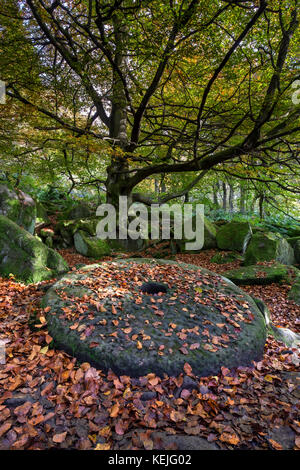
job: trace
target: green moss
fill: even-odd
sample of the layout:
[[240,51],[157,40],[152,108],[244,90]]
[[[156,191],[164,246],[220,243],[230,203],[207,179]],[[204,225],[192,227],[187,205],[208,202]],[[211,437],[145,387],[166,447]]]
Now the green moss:
[[211,258],[210,262],[212,263],[221,264],[230,263],[238,260],[239,261],[243,261],[243,257],[237,253],[231,252],[229,253],[217,253]]
[[35,203],[32,198],[28,195],[21,192],[18,194],[14,191],[8,188],[6,185],[0,184],[0,215],[4,215],[28,231],[32,234],[34,233],[36,217],[36,207]]
[[288,295],[288,297],[289,299],[294,301],[297,305],[300,305],[300,271],[296,278]]
[[95,215],[95,211],[87,204],[83,202],[79,204],[69,209],[68,209],[61,214],[60,218],[65,220],[84,219],[89,218]]
[[215,224],[207,219],[208,218],[204,217],[204,244],[203,249],[209,249],[216,248],[217,244],[216,240],[217,228]]
[[289,243],[279,234],[268,232],[267,233],[257,232],[252,237],[245,254],[245,259],[244,263],[246,266],[255,264],[260,261],[268,261],[275,260],[283,264],[293,264],[294,260],[294,253],[293,249]]
[[289,266],[277,264],[272,265],[274,266],[253,265],[225,272],[224,275],[226,277],[236,284],[239,285],[265,285],[284,281],[291,282],[297,275],[299,271],[296,267]]
[[111,250],[109,245],[107,241],[99,239],[98,238],[89,236],[86,232],[80,230],[74,234],[74,239],[75,247],[78,252],[83,255],[89,257],[97,259],[111,254]]
[[234,221],[220,227],[217,233],[216,238],[218,248],[224,250],[232,250],[242,252],[251,236],[252,232],[249,223],[245,222],[234,222]]
[[39,281],[53,278],[62,273],[68,271],[68,265],[58,253],[50,249],[36,238],[4,216],[0,216],[0,273],[5,276],[12,274],[18,279],[28,282],[39,282]]
[[296,236],[298,237],[292,237],[287,239],[288,243],[292,246],[294,250],[295,260],[296,264],[300,264],[300,236]]

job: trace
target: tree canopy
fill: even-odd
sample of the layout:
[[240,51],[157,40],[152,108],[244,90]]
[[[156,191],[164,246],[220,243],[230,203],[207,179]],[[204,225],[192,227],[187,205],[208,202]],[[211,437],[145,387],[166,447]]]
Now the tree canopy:
[[[186,188],[192,187],[213,171],[295,192],[299,190],[297,134],[299,130],[299,105],[292,98],[299,75],[299,63],[297,59],[297,42],[299,38],[297,0],[253,1],[217,1],[187,0],[163,2],[158,0],[116,0],[112,1],[88,0],[4,0],[0,6],[1,36],[1,79],[7,83],[7,105],[1,107],[1,149],[5,168],[36,166],[36,171],[52,173],[62,167],[75,186],[77,180],[104,185],[108,201],[115,202],[119,194],[131,195],[135,187],[148,177],[163,173],[190,173],[194,176],[188,179]],[[134,193],[134,199],[149,202],[142,193]]]

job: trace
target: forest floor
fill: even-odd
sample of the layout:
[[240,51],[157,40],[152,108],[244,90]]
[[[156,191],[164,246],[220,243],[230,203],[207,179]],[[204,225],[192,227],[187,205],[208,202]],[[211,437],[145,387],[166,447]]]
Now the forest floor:
[[[263,359],[249,367],[229,370],[223,367],[219,375],[211,377],[196,377],[187,363],[181,376],[160,378],[152,374],[135,379],[125,376],[118,377],[111,371],[105,373],[92,367],[87,363],[78,364],[75,359],[63,352],[51,348],[52,337],[48,334],[42,308],[38,306],[47,282],[27,286],[12,279],[0,279],[0,338],[6,338],[6,364],[0,365],[0,450],[15,449],[45,449],[150,450],[231,449],[300,450],[300,388],[299,355],[295,349],[289,349],[269,336],[266,343]],[[266,286],[242,286],[245,291],[262,299],[270,310],[273,323],[278,327],[287,327],[296,332],[300,332],[299,307],[286,297],[291,286],[273,284]],[[196,255],[177,255],[176,260],[198,265],[219,273],[238,267],[238,262],[220,265],[209,262],[215,250],[208,250]],[[62,254],[72,268],[78,263],[91,264],[90,260],[77,254],[72,250],[61,250]],[[34,332],[28,327],[28,319],[33,312],[37,313],[38,323]]]

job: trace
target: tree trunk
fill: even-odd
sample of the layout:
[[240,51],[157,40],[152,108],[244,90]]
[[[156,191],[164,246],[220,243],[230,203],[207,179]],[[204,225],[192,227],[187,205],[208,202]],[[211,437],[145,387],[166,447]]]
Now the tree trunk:
[[226,211],[227,207],[227,190],[226,183],[224,182],[222,182],[223,196],[223,210]]
[[106,202],[114,205],[117,210],[119,206],[119,196],[127,196],[129,200],[127,205],[131,205],[131,194],[132,188],[128,186],[128,179],[126,171],[128,167],[127,163],[123,160],[114,160],[111,164],[107,169],[106,189],[107,191]]
[[264,198],[265,200],[264,194],[260,194],[259,199],[259,211],[260,219],[263,219],[264,217]]
[[216,207],[218,207],[219,203],[218,205],[218,196],[217,189],[218,189],[217,185],[214,184],[213,187],[213,202]]
[[230,190],[229,195],[229,209],[230,213],[232,213],[234,208],[233,206],[234,202],[234,190],[232,185],[230,183],[229,185]]
[[[107,191],[106,202],[112,204],[118,212],[119,204],[119,196],[127,196],[130,200],[132,188],[128,184],[128,173],[126,173],[129,167],[126,159],[127,133],[127,101],[123,83],[116,68],[113,68],[112,96],[112,106],[110,120],[110,137],[112,141],[112,145],[115,151],[111,158],[111,163],[107,169],[106,189]],[[116,46],[115,53],[115,65],[125,74],[126,72],[126,66],[124,58],[124,52],[126,44],[126,28],[116,13],[113,18],[114,33]],[[129,199],[128,206],[131,203]]]
[[161,185],[160,187],[161,193],[165,193],[166,191],[166,187],[164,179],[165,178],[165,174],[163,173],[161,176]]
[[245,190],[241,184],[240,186],[240,212],[243,214],[245,214],[246,210],[245,209]]

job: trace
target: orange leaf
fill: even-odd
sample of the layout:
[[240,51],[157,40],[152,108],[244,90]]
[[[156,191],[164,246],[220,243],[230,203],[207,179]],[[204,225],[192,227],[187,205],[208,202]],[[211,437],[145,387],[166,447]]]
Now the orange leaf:
[[232,433],[225,432],[221,434],[220,439],[223,442],[230,443],[228,444],[236,445],[238,444],[240,440],[238,436],[236,434]]
[[268,439],[268,440],[272,447],[276,449],[277,450],[281,450],[283,449],[282,445],[277,442],[276,441],[272,439]]
[[59,434],[54,435],[53,437],[53,441],[57,443],[61,443],[64,442],[65,439],[67,434],[67,431]]
[[118,415],[120,408],[119,403],[115,403],[117,404],[113,405],[112,410],[111,408],[110,416],[114,418]]
[[192,367],[187,363],[185,363],[183,368],[185,373],[188,375],[191,375],[192,371]]

